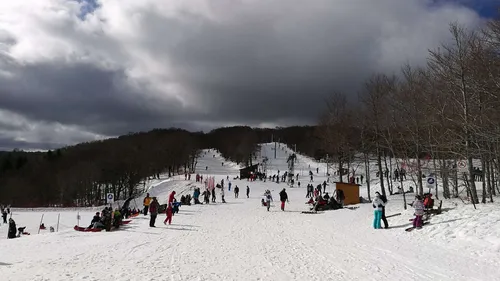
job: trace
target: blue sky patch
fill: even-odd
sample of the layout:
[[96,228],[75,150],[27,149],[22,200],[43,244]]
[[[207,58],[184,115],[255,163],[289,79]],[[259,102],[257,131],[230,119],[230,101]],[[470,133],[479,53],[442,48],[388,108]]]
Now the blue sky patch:
[[84,19],[86,15],[95,11],[99,6],[100,5],[96,2],[99,0],[74,0],[76,1],[83,4],[81,9],[79,17],[82,19]]

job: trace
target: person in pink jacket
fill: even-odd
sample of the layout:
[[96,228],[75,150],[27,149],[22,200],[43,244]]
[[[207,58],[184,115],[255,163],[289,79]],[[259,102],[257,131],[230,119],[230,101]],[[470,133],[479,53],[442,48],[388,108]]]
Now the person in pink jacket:
[[423,216],[425,212],[425,208],[420,195],[418,195],[414,198],[416,198],[412,205],[415,210],[415,217],[413,221],[413,227],[416,228],[421,228],[423,224]]
[[174,191],[172,191],[170,195],[169,195],[167,208],[166,211],[166,216],[167,216],[165,220],[164,219],[164,224],[167,224],[167,221],[169,225],[171,224],[173,212],[173,200],[174,202],[176,192]]

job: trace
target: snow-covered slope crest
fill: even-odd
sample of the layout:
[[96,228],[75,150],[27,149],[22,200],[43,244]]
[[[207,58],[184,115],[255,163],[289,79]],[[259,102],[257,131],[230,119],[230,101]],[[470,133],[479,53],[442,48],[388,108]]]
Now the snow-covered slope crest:
[[315,175],[318,170],[321,175],[326,175],[326,168],[327,168],[325,163],[320,163],[311,158],[306,156],[299,153],[296,153],[292,150],[285,144],[281,143],[271,143],[264,143],[260,144],[260,155],[259,161],[260,163],[264,158],[268,158],[268,170],[271,174],[280,171],[288,171],[288,165],[287,161],[290,155],[295,153],[297,157],[295,164],[295,172],[303,175],[307,175],[309,171],[313,171]]

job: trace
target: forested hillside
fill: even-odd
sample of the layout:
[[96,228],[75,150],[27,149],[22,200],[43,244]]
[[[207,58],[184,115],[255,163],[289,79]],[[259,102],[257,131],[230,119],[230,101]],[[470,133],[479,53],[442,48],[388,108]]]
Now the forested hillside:
[[143,181],[151,177],[157,177],[161,174],[173,175],[194,169],[197,156],[201,149],[212,148],[219,150],[224,157],[238,163],[251,164],[258,143],[271,141],[271,136],[284,142],[294,144],[305,152],[315,151],[313,143],[303,136],[311,136],[314,127],[301,127],[270,129],[253,129],[249,127],[230,127],[217,129],[208,133],[193,133],[178,129],[162,129],[126,135],[111,139],[80,144],[46,152],[26,152],[15,150],[11,152],[0,152],[0,202],[17,206],[42,206],[57,205],[70,206],[79,205],[84,206],[100,204],[104,194],[110,192],[114,193],[116,198],[123,198],[143,192]]

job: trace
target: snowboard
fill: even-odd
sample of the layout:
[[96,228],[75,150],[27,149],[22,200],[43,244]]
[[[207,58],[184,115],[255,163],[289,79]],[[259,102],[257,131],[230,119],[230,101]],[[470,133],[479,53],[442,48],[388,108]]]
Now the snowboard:
[[[410,232],[414,230],[415,228],[416,230],[416,228],[412,226],[410,227],[405,229],[406,232]],[[423,222],[422,226],[427,224],[430,222]]]
[[130,223],[132,220],[123,220],[121,223],[121,225],[125,225]]

